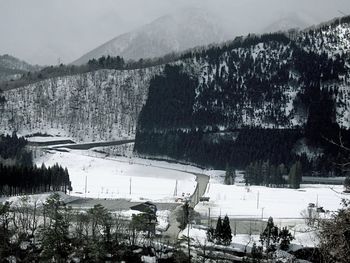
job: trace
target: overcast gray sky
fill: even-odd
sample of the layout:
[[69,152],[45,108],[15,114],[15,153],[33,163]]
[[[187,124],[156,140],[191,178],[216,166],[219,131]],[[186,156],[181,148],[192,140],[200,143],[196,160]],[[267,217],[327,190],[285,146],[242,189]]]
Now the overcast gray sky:
[[272,23],[286,16],[300,15],[306,19],[317,22],[324,21],[340,15],[339,10],[345,13],[350,14],[350,0],[0,0],[0,54],[7,53],[36,64],[57,64],[58,58],[64,63],[68,63],[101,44],[122,33],[132,30],[161,16],[179,9],[190,7],[197,7],[209,10],[220,17],[225,23],[226,27],[231,29],[236,34],[245,34],[249,32],[258,32],[267,27]]

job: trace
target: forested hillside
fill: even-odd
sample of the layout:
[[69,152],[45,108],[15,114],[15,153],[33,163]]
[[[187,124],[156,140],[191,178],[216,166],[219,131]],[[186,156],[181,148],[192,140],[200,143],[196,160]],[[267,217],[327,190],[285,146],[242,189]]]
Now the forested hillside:
[[[154,77],[150,83],[149,98],[141,113],[136,138],[135,150],[140,154],[158,156],[167,156],[177,159],[223,168],[228,164],[243,168],[252,161],[269,161],[275,165],[285,164],[289,166],[298,159],[302,161],[304,169],[322,171],[324,175],[335,168],[330,164],[336,159],[335,152],[326,139],[338,140],[339,131],[343,130],[343,138],[346,142],[349,136],[345,131],[349,126],[349,87],[350,81],[349,58],[349,24],[345,18],[341,25],[330,24],[303,32],[291,32],[287,34],[274,34],[237,38],[232,42],[220,47],[209,48],[204,51],[185,53],[183,65],[167,66],[164,75]],[[192,65],[193,71],[188,70],[188,65]],[[316,154],[311,151],[317,148]]]
[[[336,160],[335,151],[326,140],[337,139],[341,130],[345,142],[349,139],[347,130],[350,126],[350,73],[349,38],[350,34],[349,17],[345,18],[304,31],[238,37],[233,41],[203,49],[194,49],[182,54],[157,60],[156,64],[165,61],[169,64],[149,67],[141,62],[132,65],[141,69],[127,69],[122,58],[103,58],[91,61],[86,67],[90,72],[61,77],[54,69],[54,77],[16,89],[9,90],[3,93],[4,99],[1,105],[0,130],[6,133],[17,131],[22,134],[31,134],[37,132],[68,136],[78,141],[109,140],[136,136],[135,153],[146,156],[168,157],[224,169],[227,164],[243,168],[252,162],[267,161],[274,165],[284,164],[290,167],[295,161],[300,160],[305,170],[332,171],[331,163]],[[64,76],[70,67],[62,67]],[[100,69],[110,66],[118,70]]]
[[53,78],[20,88],[7,91],[3,93],[6,99],[1,108],[0,130],[5,133],[16,131],[20,134],[30,134],[38,132],[71,137],[78,141],[115,140],[127,137],[134,137],[138,115],[147,97],[148,83],[153,75],[160,71],[160,67],[156,67],[138,70],[102,70],[71,76]]
[[3,81],[7,81],[9,82],[15,80],[19,78],[24,74],[26,74],[31,71],[36,71],[40,69],[40,67],[38,66],[31,65],[25,62],[7,54],[3,55],[0,55],[0,83]]

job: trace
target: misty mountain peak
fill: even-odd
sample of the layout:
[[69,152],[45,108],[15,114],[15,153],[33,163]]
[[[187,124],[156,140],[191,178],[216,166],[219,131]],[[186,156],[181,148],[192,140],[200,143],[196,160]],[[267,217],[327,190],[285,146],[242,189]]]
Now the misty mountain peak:
[[226,40],[228,35],[223,28],[219,26],[218,19],[207,10],[196,8],[182,9],[170,14],[158,18],[150,23],[139,28],[134,31],[120,35],[104,44],[89,52],[77,60],[72,64],[82,64],[93,58],[97,58],[104,55],[117,56],[121,56],[127,59],[138,60],[141,58],[149,58],[158,57],[173,52],[177,52],[201,45],[207,45],[211,43],[218,42]]

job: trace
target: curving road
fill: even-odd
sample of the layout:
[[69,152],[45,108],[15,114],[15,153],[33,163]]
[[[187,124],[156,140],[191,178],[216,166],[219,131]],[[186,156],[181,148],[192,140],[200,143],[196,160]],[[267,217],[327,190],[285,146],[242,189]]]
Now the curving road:
[[[126,199],[107,199],[85,198],[78,198],[68,203],[73,209],[88,209],[97,204],[101,204],[110,211],[127,210],[132,206],[139,204]],[[179,231],[180,233],[179,225],[177,218],[179,213],[181,213],[181,203],[156,203],[158,210],[170,210],[171,212],[169,219],[169,227],[163,234],[164,239],[165,239],[172,243],[177,242]],[[195,173],[180,169],[170,168],[162,166],[152,165],[155,167],[167,170],[173,170],[192,174],[196,176],[197,185],[195,190],[190,199],[190,205],[193,209],[198,204],[200,199],[205,193],[209,180],[209,176],[201,173]],[[51,149],[59,150],[63,148],[83,150],[88,150],[92,148],[98,147],[120,145],[132,143],[136,140],[133,139],[127,139],[129,140],[124,140],[104,142],[99,142],[75,144],[56,145],[55,147],[51,141],[46,146],[50,146]],[[35,146],[45,146],[45,143],[43,143]]]
[[88,150],[92,148],[99,147],[114,146],[126,144],[135,142],[135,140],[133,139],[129,139],[125,140],[112,141],[104,142],[100,142],[86,143],[72,144],[68,144],[51,147],[53,149],[66,148],[70,149],[83,150]]

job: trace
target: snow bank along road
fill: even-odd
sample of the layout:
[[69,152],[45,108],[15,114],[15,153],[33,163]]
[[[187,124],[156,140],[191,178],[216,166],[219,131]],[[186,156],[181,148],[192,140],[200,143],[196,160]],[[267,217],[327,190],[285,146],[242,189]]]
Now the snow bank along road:
[[135,139],[132,138],[128,139],[110,141],[98,142],[75,143],[72,139],[67,137],[49,136],[35,136],[26,138],[28,141],[28,145],[31,146],[43,147],[46,146],[52,146],[51,149],[56,149],[63,148],[81,150],[87,150],[98,147],[116,146],[135,142]]

